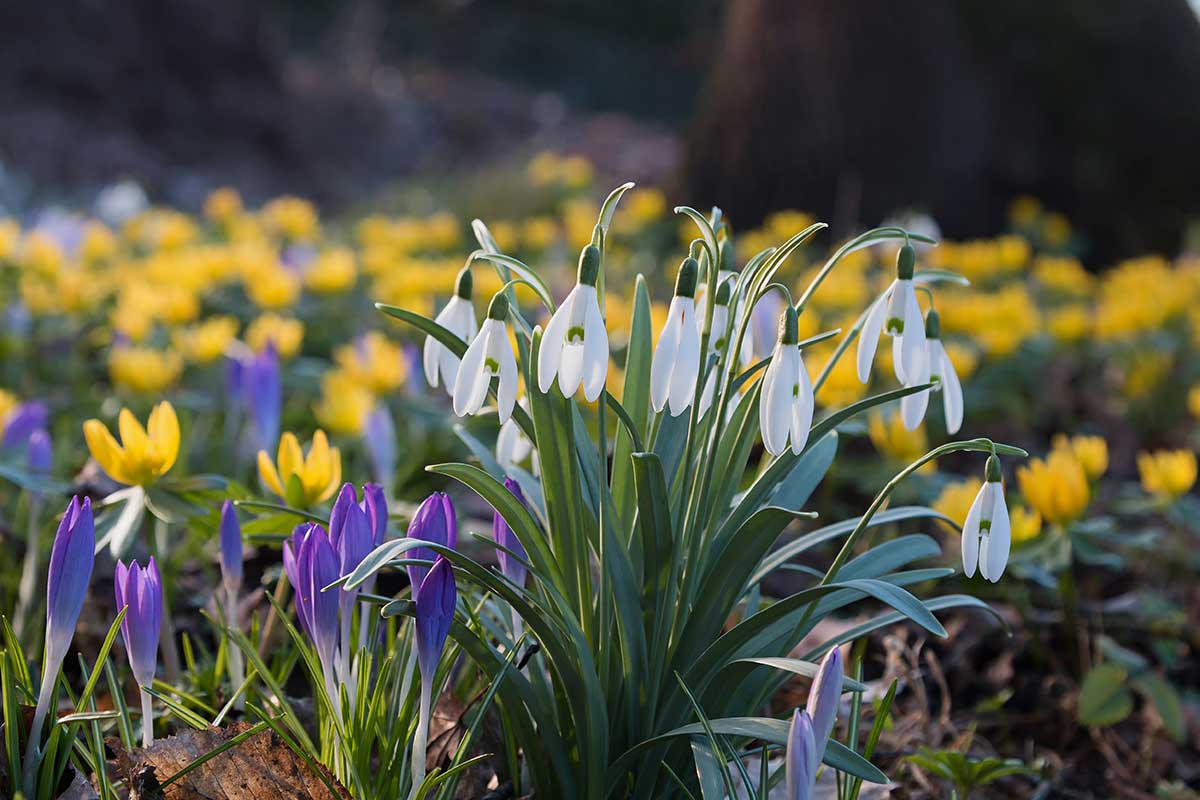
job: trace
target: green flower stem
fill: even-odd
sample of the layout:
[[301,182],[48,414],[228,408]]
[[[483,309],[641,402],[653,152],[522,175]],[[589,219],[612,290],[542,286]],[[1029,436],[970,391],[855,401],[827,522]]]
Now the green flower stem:
[[[13,622],[14,632],[19,640],[22,636],[32,604],[36,587],[36,581],[39,571],[40,549],[40,515],[42,504],[42,496],[35,492],[28,492],[26,547],[23,568],[18,591],[18,600]],[[26,651],[30,652],[33,648],[26,644]]]

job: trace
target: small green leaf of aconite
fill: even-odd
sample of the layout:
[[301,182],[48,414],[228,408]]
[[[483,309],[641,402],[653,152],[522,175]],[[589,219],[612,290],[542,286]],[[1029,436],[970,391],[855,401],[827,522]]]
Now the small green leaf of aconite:
[[1133,686],[1150,700],[1162,721],[1165,729],[1175,742],[1182,743],[1186,735],[1186,722],[1179,694],[1172,684],[1156,672],[1146,672],[1136,676],[1132,682]]
[[1113,663],[1103,663],[1091,670],[1084,679],[1079,695],[1078,706],[1078,719],[1084,725],[1100,727],[1111,725],[1120,721],[1130,714],[1133,707],[1132,696],[1125,684],[1127,674],[1125,668]]

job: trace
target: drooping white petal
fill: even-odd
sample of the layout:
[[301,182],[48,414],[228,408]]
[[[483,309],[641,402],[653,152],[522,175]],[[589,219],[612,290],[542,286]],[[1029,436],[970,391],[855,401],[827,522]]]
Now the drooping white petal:
[[980,571],[984,578],[992,582],[997,582],[1003,574],[1009,557],[1011,545],[1011,525],[1001,483],[987,483],[992,488],[991,499],[993,506],[990,533],[984,538],[981,548],[979,565]]
[[661,412],[667,402],[670,392],[672,370],[676,363],[682,329],[682,318],[681,301],[686,298],[674,297],[668,310],[668,317],[657,342],[652,360],[651,371],[651,401],[655,412]]
[[529,456],[532,444],[522,431],[515,421],[511,419],[502,424],[497,438],[496,449],[496,457],[499,464],[506,469],[519,463]]
[[680,328],[679,343],[675,364],[672,370],[669,398],[669,411],[672,416],[678,416],[690,407],[694,396],[700,361],[700,337],[696,327],[693,301],[689,298],[677,298],[683,301],[680,305],[682,319]]
[[577,392],[582,380],[584,369],[584,346],[582,342],[564,344],[561,350],[558,379],[559,388],[565,397],[571,397]]
[[585,335],[582,382],[585,399],[590,403],[598,398],[605,385],[609,362],[609,343],[607,333],[594,290],[587,306],[584,323]]
[[548,392],[559,372],[564,342],[570,323],[571,311],[579,288],[578,284],[568,295],[552,316],[543,332],[538,358],[538,387],[542,393]]
[[898,290],[903,290],[905,297],[905,309],[903,339],[903,368],[906,375],[917,375],[921,369],[921,361],[925,360],[926,350],[925,323],[917,299],[915,290],[911,281],[901,281]]
[[939,341],[937,346],[941,352],[941,360],[942,368],[940,376],[940,380],[947,431],[950,435],[957,433],[962,425],[964,411],[962,390],[960,382],[952,362]]
[[[448,389],[453,386],[456,376],[458,359],[449,349],[432,337],[426,337],[423,348],[423,365],[427,383],[433,388],[437,388],[443,378]],[[474,309],[470,302],[455,294],[435,318],[435,322],[469,344],[475,335],[475,324]]]
[[808,439],[814,410],[814,400],[812,384],[798,347],[794,347],[797,376],[796,389],[792,398],[792,409],[790,435],[791,447],[793,454],[797,455],[801,454]]
[[497,320],[489,320],[485,322],[465,353],[453,386],[453,408],[456,415],[461,417],[476,412],[482,402],[482,398],[472,407],[475,398],[480,395],[480,384],[482,384],[482,395],[486,396],[487,386],[491,376],[484,369],[489,334],[493,323],[500,324]]
[[980,525],[985,505],[989,500],[988,484],[986,482],[981,488],[971,506],[963,526],[961,547],[964,573],[968,578],[973,576],[979,561],[980,537]]
[[[925,415],[931,390],[927,389],[915,394],[908,395],[901,399],[901,415],[904,426],[907,430],[915,430],[921,423]],[[910,375],[912,380],[910,385],[918,385],[928,383],[930,379],[929,368],[930,358],[922,358],[918,365],[918,371]]]
[[499,381],[497,391],[498,417],[502,425],[510,418],[516,401],[518,378],[518,372],[515,357],[503,323],[498,323],[498,329],[493,332],[489,345],[489,355],[498,365]]
[[794,383],[793,376],[788,374],[788,366],[784,346],[778,345],[766,369],[763,379],[759,403],[760,429],[764,446],[771,455],[777,456],[783,453],[787,446],[791,422],[791,394]]
[[904,339],[903,335],[892,336],[892,360],[894,371],[898,381],[903,385],[908,385],[907,374],[905,369],[904,352]]
[[423,366],[427,384],[432,388],[437,388],[439,384],[438,365],[438,348],[443,346],[431,336],[427,336],[423,345]]
[[857,352],[857,371],[860,382],[865,383],[869,381],[873,361],[886,316],[890,295],[896,285],[894,282],[873,304],[869,309],[860,333]]

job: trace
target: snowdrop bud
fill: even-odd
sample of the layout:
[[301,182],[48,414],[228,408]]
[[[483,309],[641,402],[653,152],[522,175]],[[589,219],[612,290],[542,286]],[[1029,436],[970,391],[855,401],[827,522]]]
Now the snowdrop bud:
[[695,298],[699,266],[697,259],[690,256],[681,263],[677,278],[674,294],[677,297]]
[[499,293],[494,296],[489,305],[487,313],[487,318],[493,320],[497,320],[502,322],[507,319],[509,308],[509,301],[503,293]]
[[927,340],[940,339],[940,318],[935,309],[931,309],[926,316],[925,325],[925,331]]
[[897,277],[901,280],[910,280],[913,278],[915,266],[915,250],[910,243],[906,243],[899,250],[897,254]]
[[993,455],[988,458],[985,470],[985,481],[969,511],[962,531],[962,553],[964,574],[968,577],[973,576],[977,565],[982,576],[992,582],[998,581],[1007,565],[1011,544],[1011,526],[1004,495],[1001,466],[997,457]]
[[730,281],[723,281],[718,288],[716,293],[715,300],[717,306],[728,306],[730,300],[731,292]]
[[473,287],[473,277],[469,267],[463,267],[458,274],[456,280],[455,295],[464,300],[470,301],[472,297]]

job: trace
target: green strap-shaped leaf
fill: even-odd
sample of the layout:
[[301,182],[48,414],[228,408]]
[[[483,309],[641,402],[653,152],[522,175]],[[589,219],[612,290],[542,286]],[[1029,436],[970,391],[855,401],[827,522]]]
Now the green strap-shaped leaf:
[[[642,275],[637,275],[633,308],[626,357],[621,403],[638,430],[644,434],[649,414],[650,369],[652,356],[651,305],[646,281]],[[612,492],[614,503],[626,530],[631,530],[636,502],[633,487],[633,474],[630,459],[631,453],[644,448],[635,446],[634,438],[626,430],[619,430],[615,438],[613,461]]]

